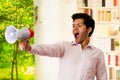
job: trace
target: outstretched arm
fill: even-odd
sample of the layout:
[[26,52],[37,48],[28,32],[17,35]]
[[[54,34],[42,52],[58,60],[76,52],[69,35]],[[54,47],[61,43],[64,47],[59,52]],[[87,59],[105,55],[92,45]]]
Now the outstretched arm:
[[25,40],[27,41],[22,41],[19,46],[21,47],[19,48],[24,48],[24,50],[29,51],[31,53],[37,55],[35,54],[44,56],[57,57],[62,57],[64,53],[65,48],[64,44],[66,43],[64,42],[59,42],[52,44],[35,44],[31,46],[29,40]]

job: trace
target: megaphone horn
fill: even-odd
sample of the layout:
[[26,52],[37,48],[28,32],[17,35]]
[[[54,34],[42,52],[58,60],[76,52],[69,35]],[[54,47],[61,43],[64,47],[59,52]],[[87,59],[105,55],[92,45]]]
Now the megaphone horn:
[[30,38],[34,36],[34,32],[31,30],[27,28],[17,29],[13,26],[11,25],[12,26],[8,26],[5,31],[5,38],[7,42],[11,44],[15,43],[18,39],[24,40]]

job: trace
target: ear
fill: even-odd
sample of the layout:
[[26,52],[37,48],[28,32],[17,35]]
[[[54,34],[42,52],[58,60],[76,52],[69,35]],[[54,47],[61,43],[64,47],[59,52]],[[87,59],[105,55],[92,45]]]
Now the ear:
[[93,30],[92,29],[90,26],[87,30],[88,34],[89,33]]

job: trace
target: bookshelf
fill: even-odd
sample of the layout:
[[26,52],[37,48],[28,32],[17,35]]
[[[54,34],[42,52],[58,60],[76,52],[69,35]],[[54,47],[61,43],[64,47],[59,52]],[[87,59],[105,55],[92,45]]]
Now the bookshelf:
[[[93,36],[94,37],[93,42],[95,42],[94,44],[99,48],[103,50],[105,54],[105,58],[108,74],[108,80],[120,80],[120,0],[77,0],[77,12],[80,12],[85,13],[93,17],[96,23],[95,24],[95,30]],[[100,45],[103,44],[105,45]]]

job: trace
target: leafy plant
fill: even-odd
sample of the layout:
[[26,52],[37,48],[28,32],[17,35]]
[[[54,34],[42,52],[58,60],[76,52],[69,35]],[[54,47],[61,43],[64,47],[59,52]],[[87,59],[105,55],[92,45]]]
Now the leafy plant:
[[[32,29],[34,29],[34,18],[33,14],[34,16],[34,11],[33,0],[0,0],[0,79],[5,80],[10,80],[11,76],[11,68],[13,67],[12,63],[15,55],[15,51],[17,53],[16,58],[17,56],[17,63],[15,67],[17,66],[18,70],[17,68],[18,72],[18,75],[22,75],[25,73],[19,73],[20,72],[19,68],[22,66],[34,66],[34,56],[26,52],[21,52],[21,50],[19,50],[17,45],[19,44],[17,42],[13,44],[8,44],[5,39],[4,33],[7,26],[12,25],[19,29],[23,27],[28,27]],[[34,39],[31,39],[31,43],[34,43]],[[4,72],[4,76],[3,74],[2,77],[1,78],[1,73],[2,75]],[[20,76],[17,77],[19,78],[22,76],[18,77]],[[13,76],[15,75],[14,73]]]
[[120,45],[119,41],[115,41],[114,44],[114,46],[119,46]]

